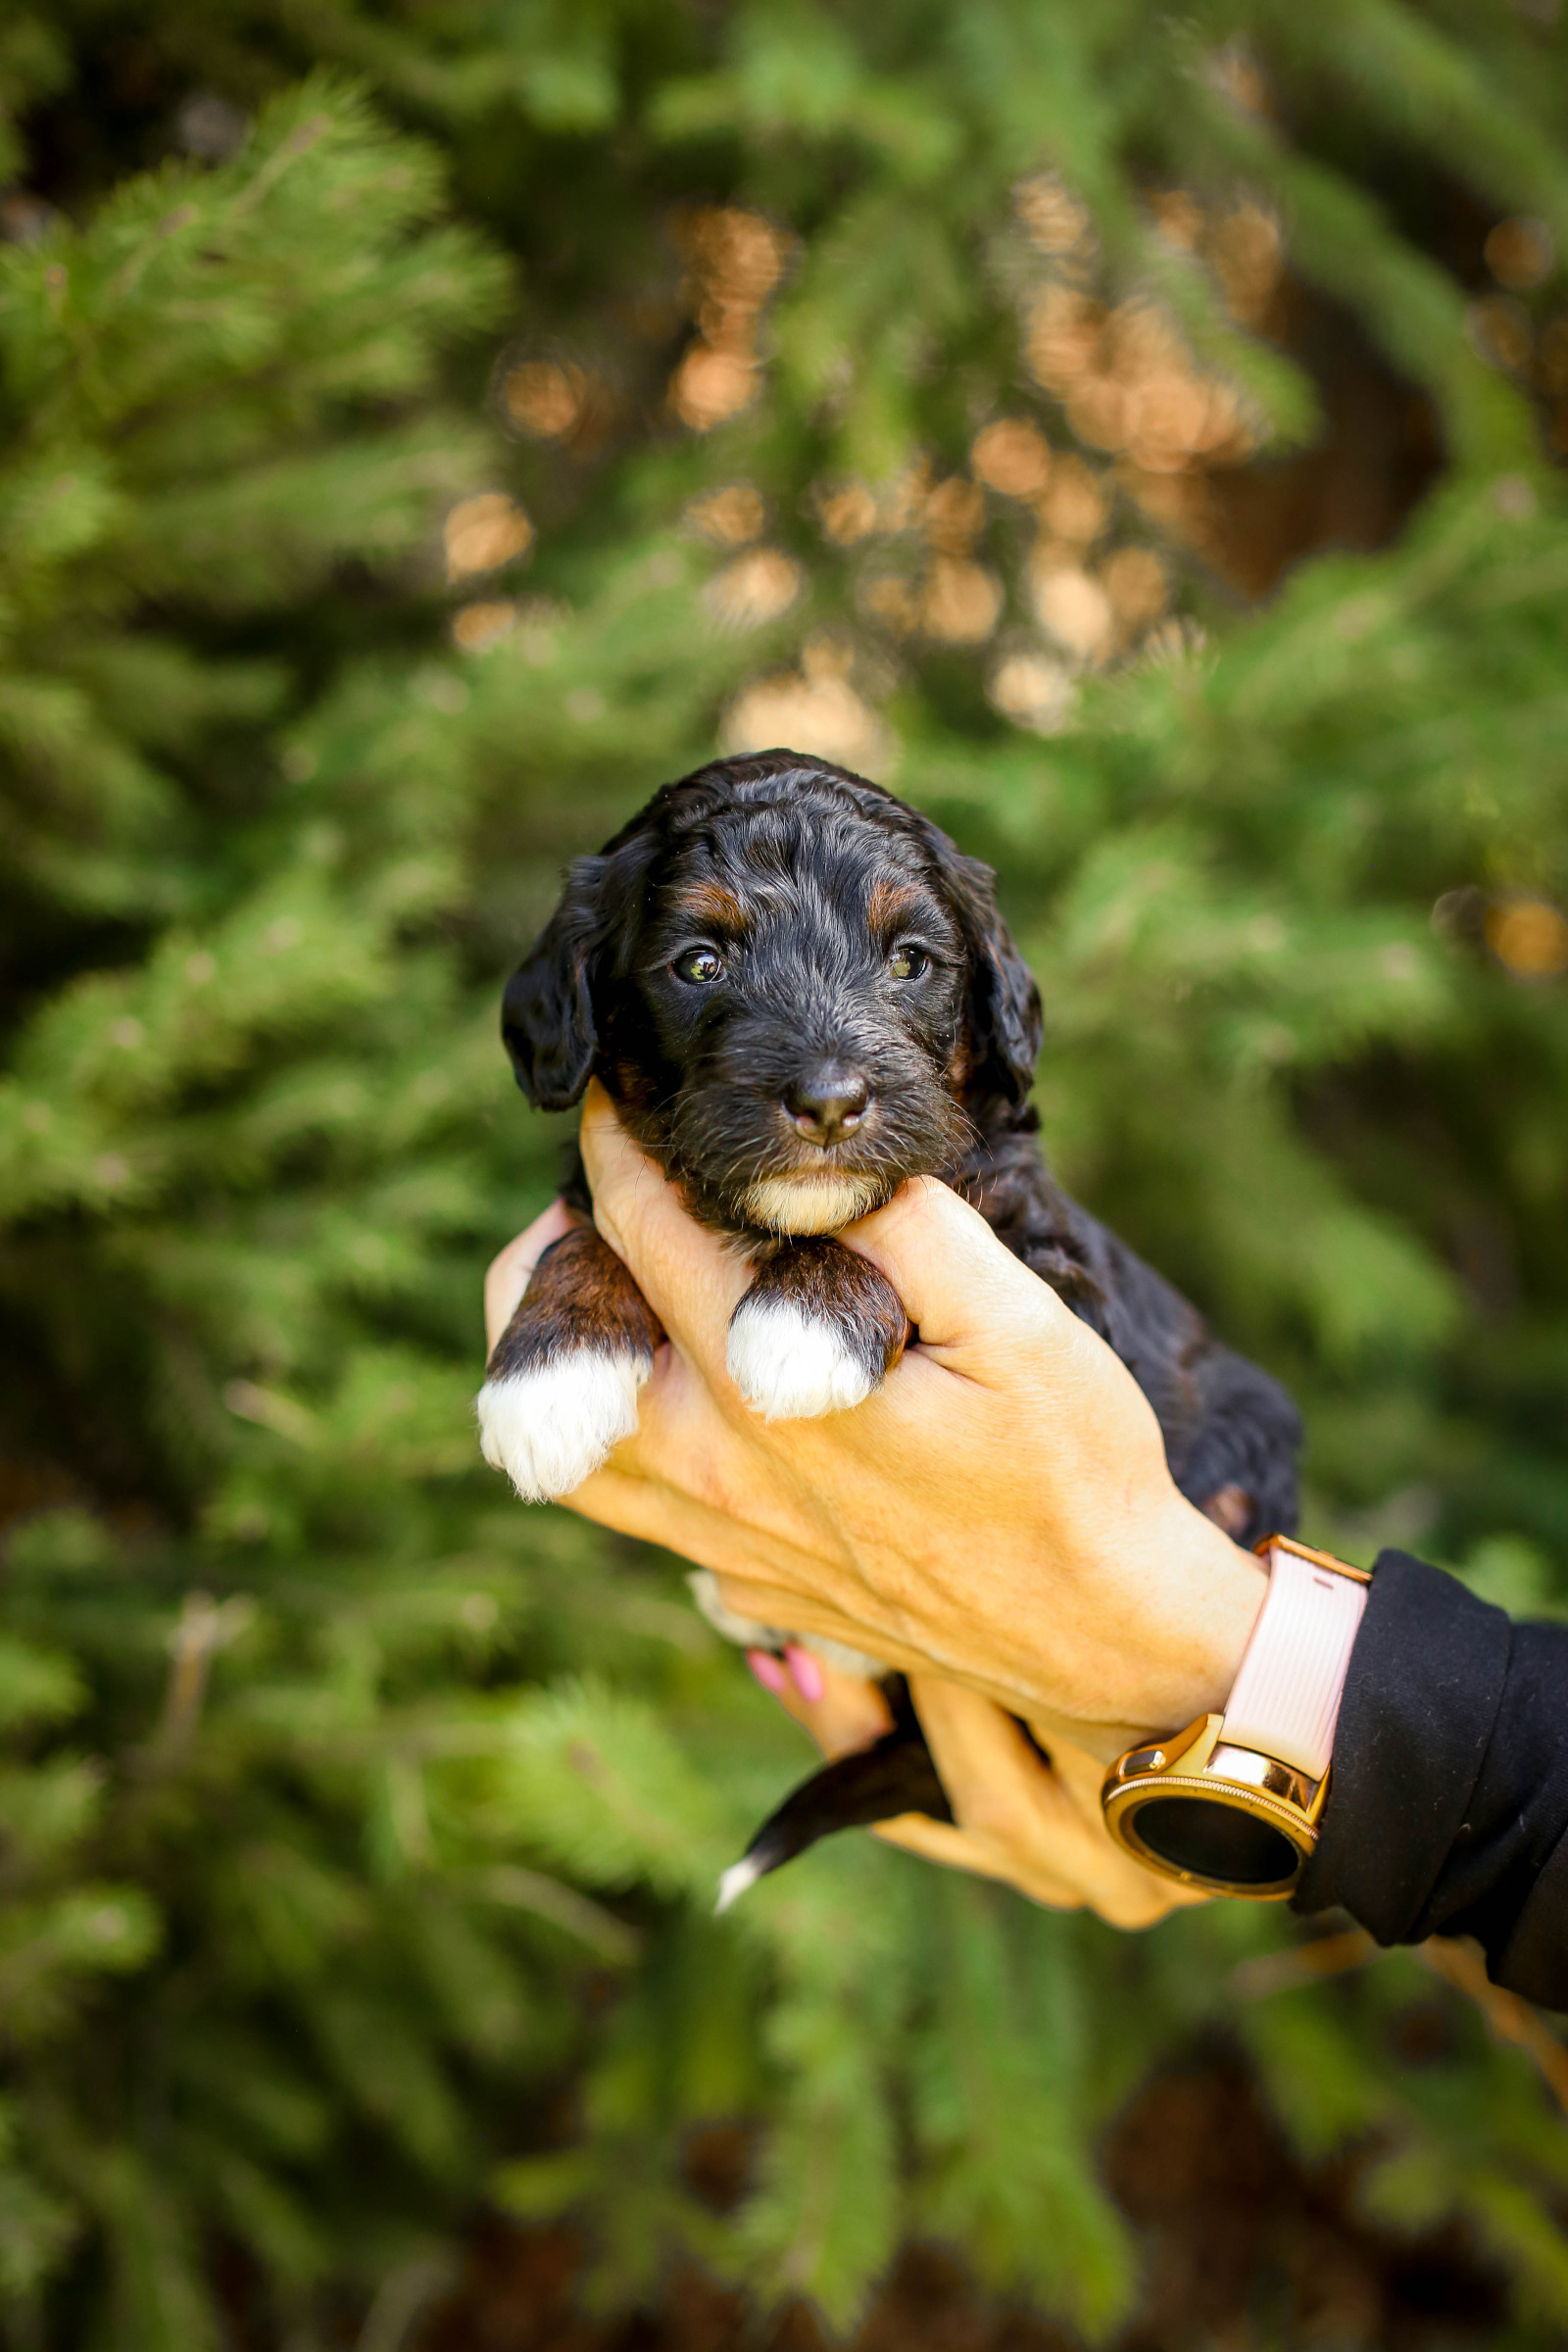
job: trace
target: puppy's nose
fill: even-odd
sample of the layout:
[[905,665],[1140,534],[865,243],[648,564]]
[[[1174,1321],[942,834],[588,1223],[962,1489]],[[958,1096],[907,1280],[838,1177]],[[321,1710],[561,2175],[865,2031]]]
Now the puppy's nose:
[[827,1063],[808,1073],[786,1090],[783,1101],[798,1132],[806,1139],[825,1147],[853,1134],[861,1122],[870,1100],[869,1084],[860,1073],[841,1063]]

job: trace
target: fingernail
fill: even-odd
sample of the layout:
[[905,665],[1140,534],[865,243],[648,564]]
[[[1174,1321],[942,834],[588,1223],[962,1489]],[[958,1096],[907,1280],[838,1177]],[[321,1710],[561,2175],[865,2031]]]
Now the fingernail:
[[748,1649],[745,1654],[747,1662],[757,1681],[773,1695],[780,1695],[785,1688],[787,1678],[784,1667],[774,1655],[762,1649]]
[[795,1643],[786,1644],[784,1657],[799,1695],[808,1704],[814,1704],[823,1697],[825,1686],[821,1665],[811,1653]]

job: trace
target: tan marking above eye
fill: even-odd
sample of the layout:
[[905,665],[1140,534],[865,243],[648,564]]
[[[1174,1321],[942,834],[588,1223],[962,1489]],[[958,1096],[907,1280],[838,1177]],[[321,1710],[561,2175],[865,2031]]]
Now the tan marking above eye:
[[909,885],[880,876],[872,887],[867,899],[866,917],[872,936],[880,941],[886,939],[904,923],[924,909],[926,903],[922,893]]
[[690,919],[695,927],[731,935],[740,934],[747,929],[749,920],[746,908],[738,897],[724,885],[713,881],[697,882],[679,891],[676,903],[681,913]]

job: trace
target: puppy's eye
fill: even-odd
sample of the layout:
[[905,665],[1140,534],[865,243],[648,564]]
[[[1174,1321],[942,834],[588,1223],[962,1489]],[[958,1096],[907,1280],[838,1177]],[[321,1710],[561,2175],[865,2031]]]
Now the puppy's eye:
[[899,980],[908,980],[920,977],[928,968],[930,959],[922,949],[906,943],[893,949],[887,959],[886,968],[890,976]]
[[676,976],[686,983],[696,986],[706,986],[715,980],[722,971],[722,959],[713,948],[702,947],[687,951],[673,960],[672,968]]

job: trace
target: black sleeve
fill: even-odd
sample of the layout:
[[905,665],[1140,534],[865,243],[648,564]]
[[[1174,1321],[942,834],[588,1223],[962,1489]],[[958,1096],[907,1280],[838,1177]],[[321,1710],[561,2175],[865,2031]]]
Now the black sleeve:
[[1306,1913],[1340,1905],[1384,1944],[1414,1942],[1434,1934],[1474,1936],[1483,1945],[1493,1981],[1547,2006],[1568,2010],[1568,1628],[1515,1623],[1451,1578],[1399,1552],[1380,1555],[1347,1679],[1318,1846],[1298,1885],[1294,1907]]

